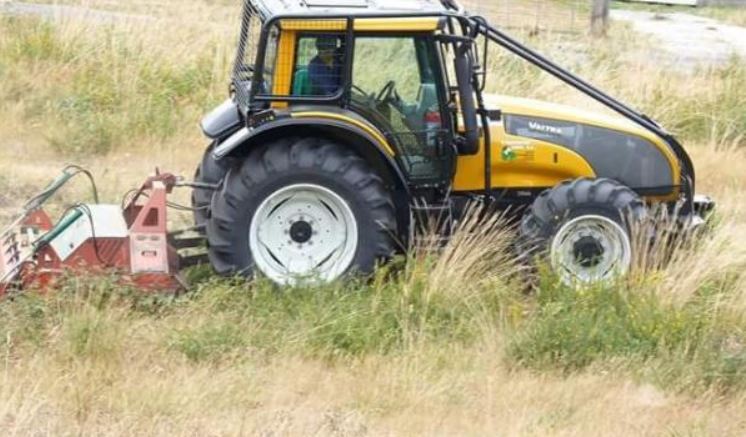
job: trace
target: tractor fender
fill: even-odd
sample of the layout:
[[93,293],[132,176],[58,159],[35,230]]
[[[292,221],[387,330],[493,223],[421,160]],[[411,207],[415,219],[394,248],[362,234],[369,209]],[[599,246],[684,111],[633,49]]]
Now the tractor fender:
[[350,147],[370,165],[382,179],[392,195],[396,208],[396,218],[401,240],[405,241],[411,224],[410,209],[411,194],[407,180],[396,160],[393,150],[382,135],[375,129],[354,119],[331,113],[327,116],[309,112],[305,115],[295,115],[291,117],[277,118],[254,128],[244,127],[234,133],[216,146],[212,153],[212,158],[218,162],[228,158],[246,156],[252,148],[284,136],[317,136],[331,138]]
[[232,99],[227,99],[203,118],[201,122],[201,127],[205,136],[213,140],[218,140],[234,133],[241,127],[242,123],[241,115],[238,107]]
[[316,136],[329,137],[348,145],[374,168],[386,183],[408,192],[408,184],[394,156],[393,150],[382,135],[372,128],[365,126],[360,126],[352,119],[346,120],[333,114],[329,117],[321,116],[295,116],[275,119],[256,128],[244,127],[235,132],[216,146],[212,153],[215,160],[219,162],[225,158],[246,155],[253,147],[284,136]]

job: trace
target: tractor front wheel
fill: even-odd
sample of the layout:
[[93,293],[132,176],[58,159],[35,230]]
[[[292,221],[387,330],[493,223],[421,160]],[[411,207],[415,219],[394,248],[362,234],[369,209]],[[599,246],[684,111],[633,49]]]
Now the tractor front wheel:
[[349,272],[371,273],[377,260],[391,256],[396,228],[394,205],[381,179],[362,159],[341,145],[328,140],[316,138],[280,139],[251,151],[241,164],[231,168],[220,191],[213,196],[211,216],[208,226],[209,253],[213,266],[219,274],[249,276],[257,272],[280,284],[294,284],[305,281],[320,282],[332,281]]
[[522,247],[533,257],[544,255],[562,282],[568,285],[584,284],[605,281],[625,275],[631,267],[633,258],[633,249],[630,236],[635,223],[645,215],[645,207],[639,196],[629,188],[616,181],[602,178],[596,179],[581,178],[573,181],[567,181],[541,194],[525,214],[521,224]]

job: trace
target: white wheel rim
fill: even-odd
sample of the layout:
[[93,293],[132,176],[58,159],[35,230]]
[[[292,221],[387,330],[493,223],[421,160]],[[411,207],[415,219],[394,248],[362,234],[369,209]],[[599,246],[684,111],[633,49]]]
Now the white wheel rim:
[[262,202],[252,217],[249,235],[249,244],[253,260],[257,268],[271,280],[284,285],[295,285],[301,282],[326,282],[333,281],[348,270],[353,261],[358,243],[358,230],[354,214],[345,200],[329,189],[313,184],[296,184],[275,191]]
[[630,240],[628,234],[618,223],[606,217],[595,215],[584,215],[569,221],[560,228],[552,242],[550,255],[552,267],[566,285],[586,284],[607,281],[625,275],[629,270],[632,258],[632,252]]

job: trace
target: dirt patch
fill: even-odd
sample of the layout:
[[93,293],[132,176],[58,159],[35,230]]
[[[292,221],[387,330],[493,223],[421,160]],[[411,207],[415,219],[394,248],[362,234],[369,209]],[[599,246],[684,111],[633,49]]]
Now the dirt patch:
[[630,22],[635,31],[652,36],[657,44],[651,55],[656,62],[663,61],[673,66],[688,69],[701,65],[715,65],[727,63],[734,57],[746,58],[746,27],[724,24],[714,19],[682,13],[658,13],[641,11],[619,10],[613,10],[610,17],[614,20]]

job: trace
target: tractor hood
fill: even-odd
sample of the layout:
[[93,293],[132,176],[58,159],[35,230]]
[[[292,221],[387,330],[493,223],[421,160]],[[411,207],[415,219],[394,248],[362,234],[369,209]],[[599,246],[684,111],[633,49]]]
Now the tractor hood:
[[635,123],[620,117],[593,112],[566,105],[556,104],[537,100],[492,94],[484,94],[486,108],[493,110],[499,110],[504,114],[520,115],[540,119],[561,121],[599,127],[642,137],[662,146],[662,140]]
[[556,104],[527,99],[496,95],[485,95],[485,104],[490,111],[501,111],[504,130],[507,135],[532,139],[561,146],[572,150],[582,157],[593,169],[597,176],[618,180],[639,191],[663,195],[669,194],[679,184],[680,170],[678,159],[666,142],[655,134],[627,119]]

